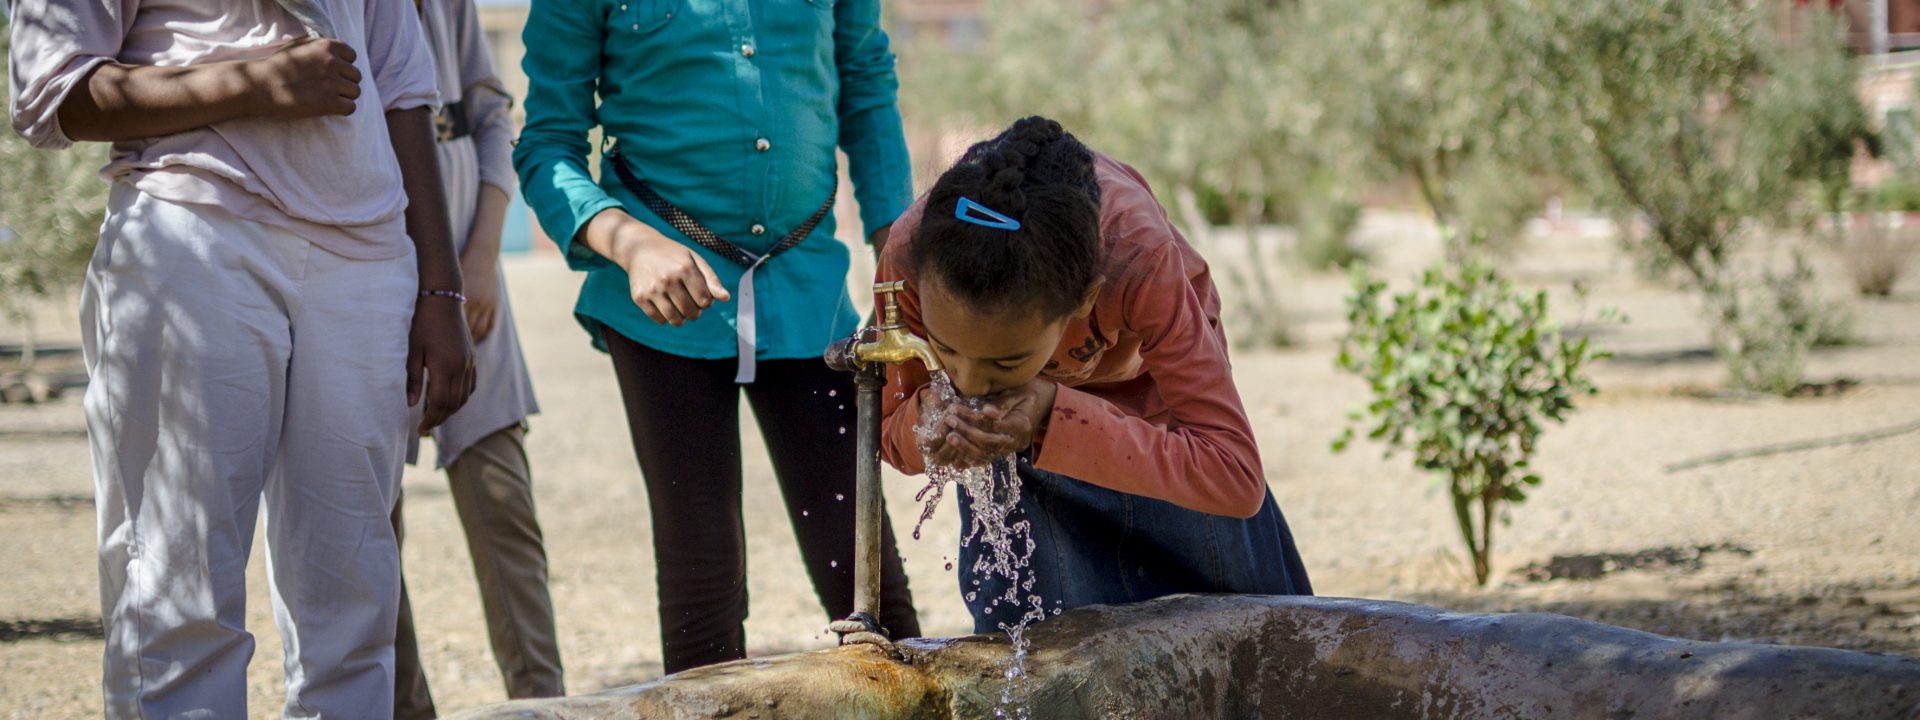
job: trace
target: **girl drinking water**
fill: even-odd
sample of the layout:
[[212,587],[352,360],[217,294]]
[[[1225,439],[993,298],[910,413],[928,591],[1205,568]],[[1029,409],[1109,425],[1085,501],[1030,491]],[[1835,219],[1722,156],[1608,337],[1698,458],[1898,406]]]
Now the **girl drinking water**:
[[[1020,494],[1007,523],[1028,522],[1034,546],[1021,595],[1038,595],[1054,608],[1139,601],[1182,592],[1311,594],[1310,584],[1282,514],[1267,487],[1252,431],[1233,381],[1217,295],[1204,260],[1174,228],[1142,177],[1128,165],[1090,150],[1051,120],[1034,116],[973,147],[898,221],[879,265],[879,281],[905,280],[900,310],[911,329],[925,337],[945,367],[954,392],[943,394],[920,364],[892,366],[885,398],[882,455],[909,475],[935,467],[978,467],[1014,454]],[[978,632],[990,632],[1009,615],[991,616],[992,603],[1007,595],[1012,580],[995,574],[966,596]],[[968,573],[986,549],[969,542],[960,549],[960,572]],[[975,537],[972,499],[962,493],[963,537]]]

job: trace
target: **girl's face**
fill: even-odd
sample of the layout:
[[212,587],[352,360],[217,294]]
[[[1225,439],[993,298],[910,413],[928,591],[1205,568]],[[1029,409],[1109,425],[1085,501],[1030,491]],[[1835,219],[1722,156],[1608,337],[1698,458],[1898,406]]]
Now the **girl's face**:
[[937,277],[928,277],[919,287],[922,319],[928,335],[927,339],[959,394],[971,397],[986,396],[1028,384],[1042,371],[1058,346],[1070,320],[1090,312],[1098,287],[1089,292],[1088,302],[1073,315],[1047,319],[1039,310],[1015,307],[1005,310],[982,311],[951,295]]

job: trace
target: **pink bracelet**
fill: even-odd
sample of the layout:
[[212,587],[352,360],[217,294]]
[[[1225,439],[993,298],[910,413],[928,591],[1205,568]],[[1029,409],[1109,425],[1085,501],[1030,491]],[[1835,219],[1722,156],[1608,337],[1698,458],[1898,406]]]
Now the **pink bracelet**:
[[450,298],[461,304],[465,304],[467,300],[464,294],[456,291],[446,290],[421,290],[418,295],[423,298],[428,297],[439,297]]

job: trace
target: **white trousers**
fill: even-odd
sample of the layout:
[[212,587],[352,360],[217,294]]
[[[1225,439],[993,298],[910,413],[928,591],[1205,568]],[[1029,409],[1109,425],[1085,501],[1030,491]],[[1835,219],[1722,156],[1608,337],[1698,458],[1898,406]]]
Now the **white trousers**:
[[406,436],[405,363],[417,275],[414,256],[363,262],[334,255],[283,229],[242,219],[215,207],[172,204],[116,183],[82,294],[83,343],[90,380],[84,402],[96,478],[102,606],[106,638],[103,687],[108,718],[246,718],[246,668],[256,644],[245,626],[245,572],[258,515],[265,501],[269,585],[284,646],[288,718],[391,718],[394,637],[400,578],[397,546],[389,516],[397,491]]

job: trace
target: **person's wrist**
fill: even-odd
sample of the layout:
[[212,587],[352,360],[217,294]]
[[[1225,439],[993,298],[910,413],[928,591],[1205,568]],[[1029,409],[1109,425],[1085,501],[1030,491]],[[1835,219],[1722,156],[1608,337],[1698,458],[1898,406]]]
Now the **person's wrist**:
[[649,246],[664,238],[650,226],[629,216],[622,218],[620,224],[615,227],[613,235],[613,247],[616,257],[612,258],[616,264],[631,272],[635,258]]
[[1042,423],[1051,415],[1057,396],[1059,386],[1054,382],[1044,379],[1039,381],[1036,391],[1036,404]]
[[264,79],[266,58],[228,63],[221,77],[225,85],[236,115],[243,117],[266,115],[271,104]]
[[463,280],[478,275],[490,274],[498,268],[498,259],[495,253],[472,251],[475,246],[470,238],[468,246],[470,251],[463,256],[460,262],[463,276]]
[[436,289],[421,289],[417,295],[420,301],[443,301],[449,305],[455,307],[466,304],[467,299],[462,292],[452,290]]

